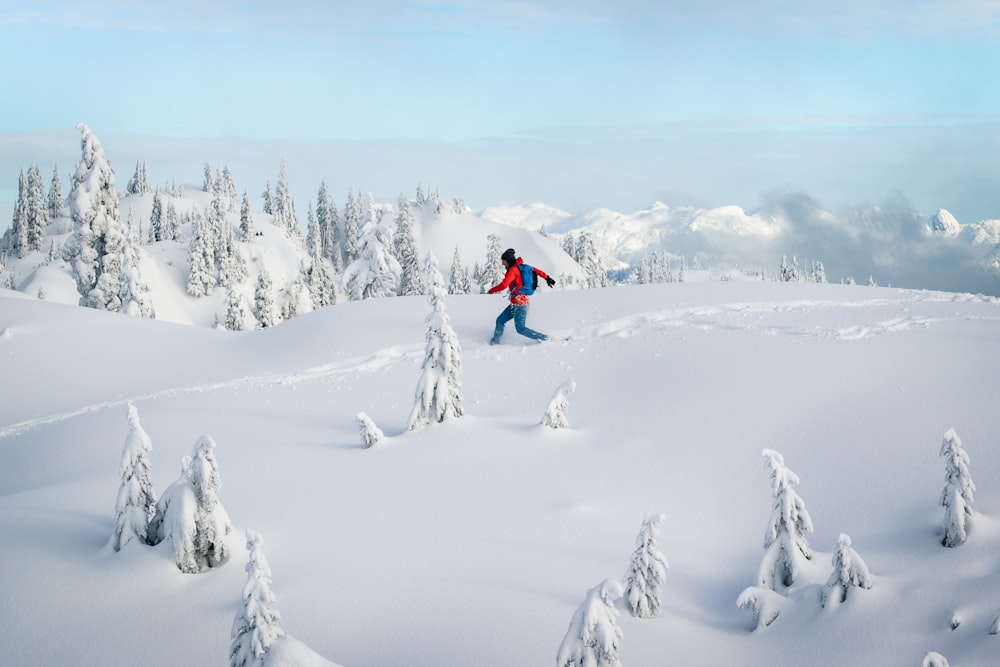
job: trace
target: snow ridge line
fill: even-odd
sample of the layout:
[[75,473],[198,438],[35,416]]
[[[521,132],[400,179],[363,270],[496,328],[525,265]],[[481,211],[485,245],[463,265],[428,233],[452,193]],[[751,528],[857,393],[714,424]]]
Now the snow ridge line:
[[200,393],[248,386],[264,388],[280,385],[292,385],[348,373],[379,370],[401,362],[419,359],[423,353],[423,346],[396,346],[377,351],[367,356],[321,365],[291,373],[275,373],[250,376],[204,384],[170,388],[139,395],[108,400],[63,412],[22,421],[0,428],[0,440],[38,427],[105,410],[124,406],[131,402],[139,402],[163,398],[170,398],[186,394]]

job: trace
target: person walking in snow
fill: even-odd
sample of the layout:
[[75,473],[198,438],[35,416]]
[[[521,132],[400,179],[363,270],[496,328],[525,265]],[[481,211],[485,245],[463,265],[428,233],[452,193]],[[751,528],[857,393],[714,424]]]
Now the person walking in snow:
[[510,292],[510,303],[496,319],[496,327],[489,344],[494,345],[499,343],[506,324],[513,319],[517,333],[532,339],[541,341],[547,340],[548,336],[527,327],[526,320],[529,303],[529,295],[533,293],[538,278],[544,279],[550,288],[555,285],[555,281],[539,268],[525,265],[521,257],[517,257],[513,248],[508,248],[500,257],[506,271],[502,281],[488,290],[489,294],[495,294],[508,288]]

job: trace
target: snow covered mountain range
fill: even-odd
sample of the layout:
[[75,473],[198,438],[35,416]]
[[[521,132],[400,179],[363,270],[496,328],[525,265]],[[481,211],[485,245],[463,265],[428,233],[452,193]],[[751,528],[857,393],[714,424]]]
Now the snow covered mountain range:
[[786,195],[750,212],[734,205],[708,209],[654,202],[649,208],[627,214],[605,209],[596,209],[577,215],[541,204],[495,206],[482,210],[482,217],[526,229],[543,230],[556,236],[568,233],[588,232],[611,265],[635,265],[643,255],[663,250],[676,261],[685,258],[689,266],[726,266],[773,276],[783,256],[804,261],[822,261],[831,283],[853,279],[860,282],[871,276],[879,283],[911,287],[1000,294],[1000,218],[962,224],[944,208],[929,216],[900,208],[871,206],[837,214],[822,210],[816,202],[802,195]]

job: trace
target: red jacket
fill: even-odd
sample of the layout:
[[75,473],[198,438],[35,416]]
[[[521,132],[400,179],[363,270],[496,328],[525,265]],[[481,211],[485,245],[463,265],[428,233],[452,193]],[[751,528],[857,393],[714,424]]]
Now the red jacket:
[[[529,305],[529,299],[527,295],[517,293],[523,284],[520,270],[517,266],[523,263],[522,258],[518,257],[515,264],[508,268],[502,281],[488,290],[488,294],[494,294],[509,288],[511,294],[510,299],[511,304],[516,305]],[[543,271],[537,267],[532,267],[540,280],[544,281],[548,279],[548,275]]]

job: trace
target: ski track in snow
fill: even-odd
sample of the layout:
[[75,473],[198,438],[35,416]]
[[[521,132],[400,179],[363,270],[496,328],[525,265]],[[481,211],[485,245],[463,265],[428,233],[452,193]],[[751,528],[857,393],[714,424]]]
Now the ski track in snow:
[[[700,330],[757,331],[764,335],[792,335],[844,341],[856,341],[874,336],[905,331],[914,327],[927,327],[937,322],[968,318],[956,316],[951,318],[905,315],[873,323],[831,328],[822,326],[798,327],[761,323],[759,315],[785,313],[801,314],[833,308],[863,309],[893,307],[905,312],[911,304],[973,301],[1000,302],[994,298],[975,295],[928,292],[912,292],[899,299],[865,299],[849,302],[841,300],[822,301],[804,300],[742,302],[668,309],[641,313],[571,330],[571,339],[615,337],[626,338],[643,333],[688,327]],[[130,397],[118,398],[89,405],[73,410],[23,421],[0,428],[0,440],[37,427],[136,402],[182,395],[243,387],[266,387],[297,384],[342,375],[379,370],[400,363],[419,359],[423,353],[423,346],[393,346],[365,356],[322,365],[291,373],[271,373],[197,385],[172,388]]]
[[139,402],[161,398],[170,398],[182,395],[245,387],[265,388],[281,385],[292,385],[336,376],[379,370],[401,362],[419,359],[423,354],[423,348],[395,346],[374,352],[370,355],[322,365],[291,373],[271,373],[203,384],[172,388],[124,398],[118,398],[89,405],[73,410],[23,421],[0,428],[0,440],[37,427],[70,419],[87,414],[120,407],[133,402]]

